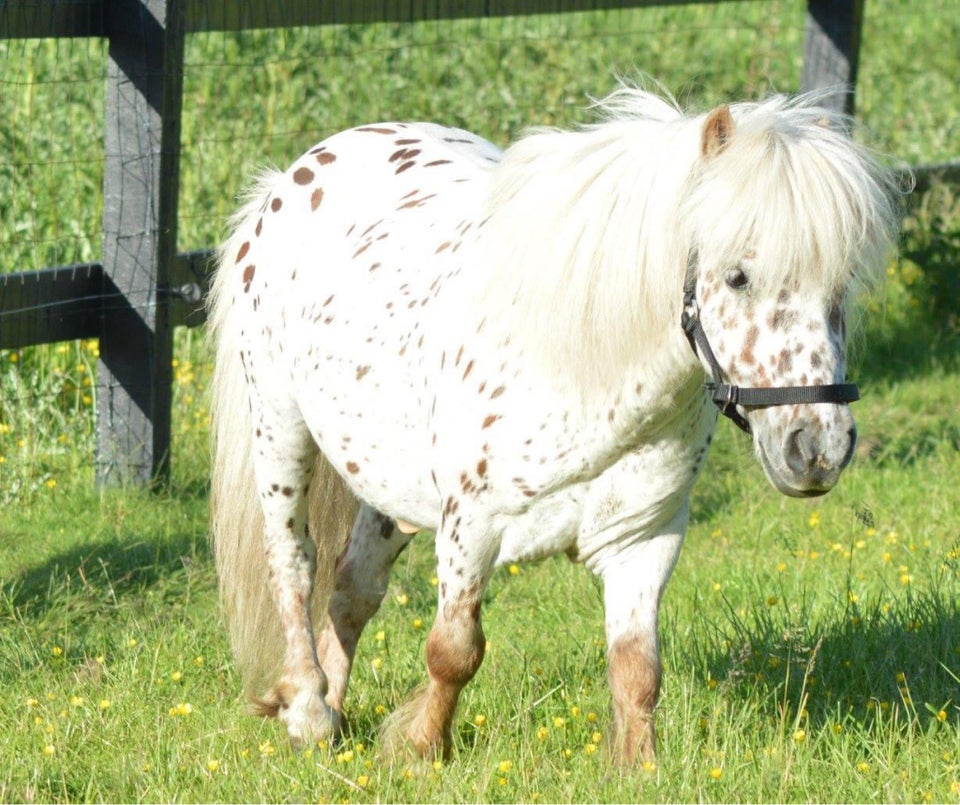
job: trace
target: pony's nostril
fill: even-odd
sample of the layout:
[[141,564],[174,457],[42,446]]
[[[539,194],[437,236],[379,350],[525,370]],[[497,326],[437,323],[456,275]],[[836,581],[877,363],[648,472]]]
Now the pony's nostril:
[[795,474],[802,475],[808,473],[816,460],[816,449],[809,431],[802,428],[798,428],[791,431],[786,437],[784,455],[787,465]]

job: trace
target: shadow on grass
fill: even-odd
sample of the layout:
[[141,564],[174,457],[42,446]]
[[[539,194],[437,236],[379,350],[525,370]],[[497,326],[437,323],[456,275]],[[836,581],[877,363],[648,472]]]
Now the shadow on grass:
[[792,718],[804,708],[811,728],[827,727],[848,722],[865,725],[892,722],[934,729],[942,720],[960,725],[960,605],[951,594],[937,590],[910,596],[888,609],[878,604],[862,609],[852,603],[823,624],[811,624],[810,618],[757,611],[748,625],[728,604],[726,616],[735,633],[727,653],[718,652],[716,638],[698,666],[706,669],[727,697],[761,701],[770,718]]
[[209,549],[205,536],[194,533],[180,533],[154,537],[131,534],[79,545],[51,556],[40,564],[30,567],[20,574],[3,580],[10,604],[24,617],[40,621],[50,608],[67,606],[81,610],[86,605],[96,609],[105,604],[115,605],[124,599],[142,595],[145,590],[165,582],[199,563],[209,561]]

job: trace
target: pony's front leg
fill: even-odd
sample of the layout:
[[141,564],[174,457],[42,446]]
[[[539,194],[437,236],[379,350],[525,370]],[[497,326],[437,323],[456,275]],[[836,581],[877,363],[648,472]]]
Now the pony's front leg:
[[460,693],[478,670],[484,657],[485,639],[481,623],[481,597],[492,572],[499,545],[499,539],[491,536],[483,527],[466,528],[461,517],[446,516],[437,537],[438,610],[426,644],[427,683],[387,719],[383,729],[383,745],[387,754],[395,755],[408,750],[423,758],[447,758],[452,742],[451,728]]
[[255,468],[264,520],[263,541],[270,589],[277,608],[284,636],[285,650],[280,680],[272,690],[252,702],[260,715],[279,718],[284,724],[294,748],[302,748],[339,731],[339,719],[324,701],[328,686],[326,677],[317,660],[310,610],[316,564],[316,546],[308,535],[306,495],[318,451],[305,426],[289,417],[261,415],[258,421]]
[[346,550],[337,562],[333,590],[324,627],[317,637],[317,653],[329,683],[326,702],[335,712],[341,713],[357,644],[364,628],[379,608],[387,590],[391,568],[400,554],[413,538],[414,534],[405,534],[395,528],[394,521],[363,503],[355,520]]
[[656,738],[654,714],[660,692],[661,672],[658,635],[658,615],[660,599],[680,551],[686,524],[686,507],[670,528],[613,556],[602,566],[601,573],[604,582],[605,622],[608,653],[608,678],[613,706],[613,722],[609,744],[614,759],[624,764],[655,760]]

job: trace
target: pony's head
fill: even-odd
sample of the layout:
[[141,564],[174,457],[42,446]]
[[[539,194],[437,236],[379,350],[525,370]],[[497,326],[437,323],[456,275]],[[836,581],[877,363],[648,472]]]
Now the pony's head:
[[893,178],[848,136],[844,118],[807,102],[775,98],[761,103],[719,107],[702,120],[699,162],[693,172],[681,211],[690,233],[685,321],[694,317],[701,332],[691,340],[704,368],[723,388],[764,389],[729,405],[742,428],[752,433],[755,449],[770,482],[782,492],[794,496],[815,496],[832,489],[852,456],[857,431],[848,402],[856,397],[855,387],[845,384],[845,310],[853,292],[879,275],[898,220]]

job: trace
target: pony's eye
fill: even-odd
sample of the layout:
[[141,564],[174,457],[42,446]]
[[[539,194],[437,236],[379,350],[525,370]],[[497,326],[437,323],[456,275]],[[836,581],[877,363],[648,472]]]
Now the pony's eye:
[[731,289],[738,290],[745,288],[749,281],[747,276],[741,268],[737,267],[728,271],[725,276],[726,285]]

